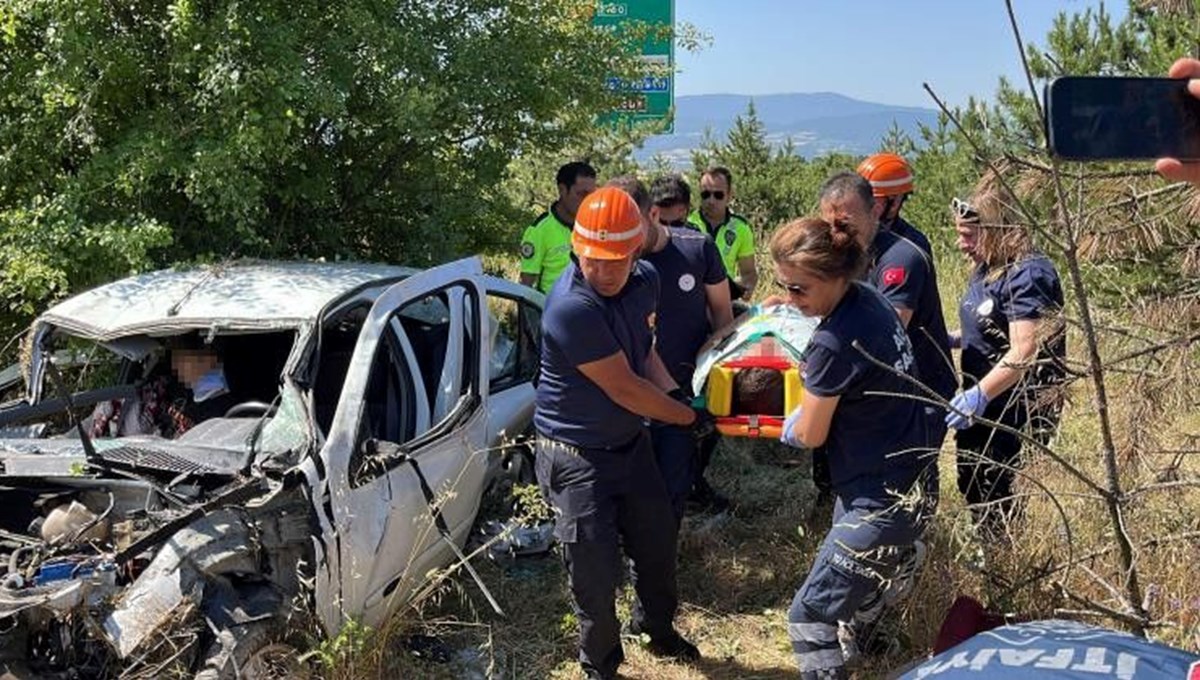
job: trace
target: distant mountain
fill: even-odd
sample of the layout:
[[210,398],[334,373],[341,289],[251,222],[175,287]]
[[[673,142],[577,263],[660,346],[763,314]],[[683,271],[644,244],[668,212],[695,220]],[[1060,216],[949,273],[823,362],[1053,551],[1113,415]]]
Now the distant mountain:
[[876,150],[880,140],[894,122],[917,139],[919,124],[936,124],[937,112],[930,108],[895,106],[858,100],[835,93],[792,93],[755,96],[728,94],[681,96],[676,98],[675,134],[652,137],[637,155],[642,161],[660,153],[682,166],[690,163],[690,151],[700,145],[707,129],[718,140],[723,140],[737,117],[745,114],[752,99],[757,113],[765,128],[768,141],[777,146],[790,138],[801,155],[811,157],[834,151],[863,154]]

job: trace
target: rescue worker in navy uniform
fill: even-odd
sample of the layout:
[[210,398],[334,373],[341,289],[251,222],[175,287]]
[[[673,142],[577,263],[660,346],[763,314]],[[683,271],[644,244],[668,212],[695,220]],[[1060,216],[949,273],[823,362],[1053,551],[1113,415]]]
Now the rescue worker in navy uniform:
[[[821,217],[829,223],[848,225],[854,230],[869,259],[867,279],[893,306],[900,318],[912,346],[919,379],[944,399],[950,400],[958,387],[950,355],[950,341],[945,322],[932,259],[920,246],[897,234],[879,228],[882,205],[876,201],[869,182],[856,173],[844,172],[833,175],[821,187],[819,195]],[[947,429],[944,421],[945,411],[941,406],[925,405],[924,409],[928,423],[929,443],[924,447],[930,460],[935,457],[943,442]]]
[[900,213],[908,197],[912,193],[914,184],[911,168],[903,157],[894,153],[884,152],[867,156],[855,171],[869,181],[880,215],[880,228],[907,239],[917,245],[932,258],[932,247],[926,235],[902,217]]
[[787,417],[781,439],[787,445],[806,448],[826,447],[835,497],[833,524],[788,612],[789,636],[802,679],[809,680],[847,678],[846,661],[839,644],[839,622],[871,620],[885,606],[908,592],[913,578],[911,555],[936,506],[937,460],[920,454],[927,442],[927,419],[919,402],[909,397],[918,389],[904,377],[914,375],[915,357],[907,335],[891,304],[876,289],[857,280],[868,265],[868,256],[849,224],[806,217],[778,228],[769,244],[778,283],[793,306],[821,320],[804,354],[802,405]]
[[[698,351],[711,334],[714,327],[721,328],[733,322],[731,295],[721,257],[711,238],[690,228],[665,226],[672,218],[686,220],[687,200],[679,204],[680,193],[688,190],[686,183],[676,175],[655,179],[650,192],[637,178],[627,176],[612,180],[608,183],[627,192],[638,203],[646,234],[640,258],[654,266],[660,277],[660,293],[655,326],[655,348],[679,390],[673,396],[682,401],[691,402],[691,383]],[[688,495],[692,487],[698,455],[698,444],[689,428],[655,422],[650,428],[657,463],[669,493],[677,522],[681,521]],[[678,205],[675,215],[662,213]]]
[[1002,540],[1004,524],[1018,507],[1013,498],[1014,468],[1020,469],[1022,442],[1016,435],[974,422],[975,415],[999,422],[1046,443],[1056,430],[1062,405],[1066,344],[1062,311],[1064,299],[1059,276],[1051,260],[1033,248],[1028,230],[1021,225],[1011,196],[991,174],[982,180],[970,202],[954,199],[952,205],[960,249],[974,265],[959,307],[960,331],[953,336],[961,347],[961,364],[965,390],[951,401],[954,409],[945,416],[947,423],[956,430],[959,487],[985,535]]
[[699,650],[676,631],[673,622],[676,611],[676,526],[666,489],[655,462],[645,419],[693,428],[698,438],[712,431],[713,416],[667,396],[676,386],[652,345],[660,279],[652,267],[636,258],[645,236],[641,216],[632,198],[616,187],[602,187],[588,196],[578,210],[572,240],[574,258],[547,298],[543,320],[541,371],[535,399],[536,472],[540,488],[556,512],[555,536],[562,544],[580,635],[579,660],[588,678],[613,678],[623,657],[614,599],[622,574],[621,546],[632,561],[632,580],[639,603],[631,626],[648,636],[650,653],[685,660],[699,659]]

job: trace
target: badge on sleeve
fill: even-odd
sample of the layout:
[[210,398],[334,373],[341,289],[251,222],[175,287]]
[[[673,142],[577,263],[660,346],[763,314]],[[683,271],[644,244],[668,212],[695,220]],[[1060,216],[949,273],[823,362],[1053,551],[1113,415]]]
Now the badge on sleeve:
[[526,241],[521,244],[520,253],[522,258],[527,259],[532,258],[536,251],[533,243]]
[[730,229],[725,232],[724,239],[725,243],[727,247],[731,247],[734,243],[737,236],[734,230]]
[[885,269],[882,276],[882,284],[886,286],[893,286],[902,285],[906,278],[906,272],[904,268],[898,266]]

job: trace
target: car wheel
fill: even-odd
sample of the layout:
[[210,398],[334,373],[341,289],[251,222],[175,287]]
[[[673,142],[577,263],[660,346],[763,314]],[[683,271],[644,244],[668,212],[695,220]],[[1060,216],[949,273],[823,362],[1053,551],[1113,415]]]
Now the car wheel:
[[[279,680],[296,678],[306,680],[312,677],[311,669],[301,661],[302,649],[294,639],[294,635],[283,629],[274,621],[248,623],[236,636],[224,630],[212,647],[203,667],[195,676],[195,680]],[[229,637],[238,638],[231,641]]]
[[532,451],[526,445],[518,445],[510,448],[505,454],[505,458],[502,463],[502,473],[514,486],[531,484],[536,483],[536,478]]
[[223,622],[214,640],[207,650],[194,680],[273,680],[287,678],[298,678],[305,680],[313,676],[311,670],[300,658],[306,647],[304,621],[306,617],[299,614],[293,615],[269,587],[261,587],[244,594],[236,608],[252,615],[254,619],[238,623]]

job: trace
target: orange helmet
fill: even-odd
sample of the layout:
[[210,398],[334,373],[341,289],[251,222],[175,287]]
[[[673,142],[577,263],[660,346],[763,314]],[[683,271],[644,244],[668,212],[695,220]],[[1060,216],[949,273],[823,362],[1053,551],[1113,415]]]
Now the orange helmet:
[[911,170],[904,158],[896,154],[884,152],[871,155],[864,159],[857,169],[857,173],[864,177],[871,184],[874,197],[897,196],[913,192],[913,179]]
[[634,200],[624,191],[618,188],[606,186],[588,194],[578,209],[572,235],[572,247],[577,256],[596,259],[619,260],[637,253],[645,238],[640,210]]

